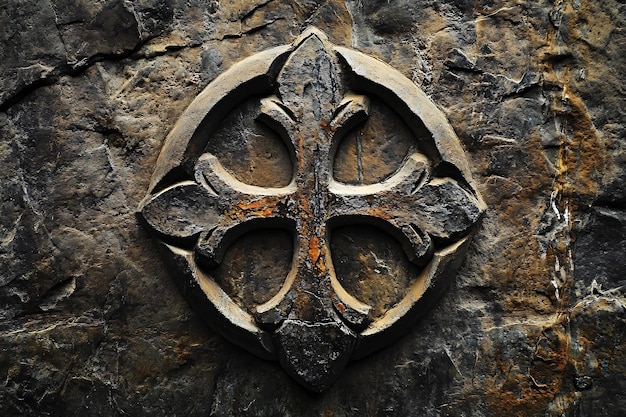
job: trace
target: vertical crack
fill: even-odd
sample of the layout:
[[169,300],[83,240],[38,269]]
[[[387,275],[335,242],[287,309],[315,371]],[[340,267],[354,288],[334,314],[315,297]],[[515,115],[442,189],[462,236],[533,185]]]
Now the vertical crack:
[[361,138],[363,133],[359,130],[358,134],[356,136],[356,142],[357,164],[357,180],[359,184],[363,184],[363,175],[362,152],[362,142]]

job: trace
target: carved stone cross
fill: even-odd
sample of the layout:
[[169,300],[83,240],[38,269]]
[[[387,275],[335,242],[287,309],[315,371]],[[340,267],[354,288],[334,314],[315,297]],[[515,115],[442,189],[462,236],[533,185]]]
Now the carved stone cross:
[[[442,114],[413,83],[385,64],[357,52],[332,45],[321,31],[309,29],[291,45],[275,48],[242,61],[214,81],[192,103],[168,137],[160,157],[148,193],[138,209],[142,219],[165,245],[167,257],[177,272],[181,289],[201,315],[228,339],[262,357],[276,359],[295,380],[314,391],[324,391],[335,381],[349,360],[363,356],[387,344],[410,326],[438,297],[461,262],[471,230],[485,209],[473,185],[461,146]],[[372,317],[372,308],[343,288],[335,273],[330,247],[331,229],[344,224],[368,224],[380,228],[399,241],[410,261],[424,268],[402,300],[379,317]],[[259,121],[272,128],[283,139],[291,155],[293,172],[292,182],[283,187],[271,188],[245,184],[228,171],[213,154],[204,150],[219,122],[241,101],[260,94]],[[371,96],[384,100],[411,126],[425,127],[429,137],[420,138],[425,153],[411,152],[394,173],[377,184],[345,184],[333,178],[333,158],[341,138],[369,117]],[[237,305],[211,277],[211,269],[222,262],[226,249],[249,230],[272,227],[288,229],[294,237],[294,253],[291,270],[276,294],[249,312]]]

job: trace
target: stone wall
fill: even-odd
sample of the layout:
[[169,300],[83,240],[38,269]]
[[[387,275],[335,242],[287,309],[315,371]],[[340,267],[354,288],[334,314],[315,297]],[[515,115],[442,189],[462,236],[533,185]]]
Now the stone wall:
[[[175,415],[338,416],[620,416],[626,408],[626,323],[623,269],[626,250],[626,92],[622,83],[626,80],[626,5],[618,0],[488,1],[331,0],[307,1],[102,0],[6,0],[0,7],[0,179],[0,414],[7,416],[171,416]],[[405,336],[387,348],[350,364],[334,385],[322,394],[312,394],[293,381],[275,362],[264,361],[231,344],[204,323],[182,297],[153,240],[135,216],[168,133],[193,99],[217,76],[242,59],[275,46],[289,44],[309,26],[319,27],[335,45],[350,47],[390,64],[420,87],[445,114],[462,143],[487,210],[458,274],[440,301]],[[358,256],[348,242],[336,244],[350,256]]]

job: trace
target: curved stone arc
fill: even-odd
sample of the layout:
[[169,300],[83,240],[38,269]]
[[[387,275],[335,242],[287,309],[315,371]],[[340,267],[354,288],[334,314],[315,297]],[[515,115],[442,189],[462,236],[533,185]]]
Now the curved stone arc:
[[470,236],[466,237],[435,253],[432,260],[415,280],[407,293],[400,302],[390,309],[381,317],[370,324],[365,330],[361,332],[357,347],[355,349],[353,359],[357,360],[385,347],[392,341],[401,337],[420,320],[439,299],[448,286],[451,275],[455,274],[463,261],[471,240]]
[[331,265],[332,271],[330,275],[330,283],[334,292],[332,301],[334,306],[337,311],[349,324],[354,330],[361,330],[369,324],[371,318],[370,314],[373,308],[369,305],[359,300],[347,291],[343,286],[339,280],[334,269],[334,265]]
[[428,263],[433,252],[432,243],[430,237],[425,233],[410,223],[401,224],[400,222],[392,222],[375,215],[366,213],[342,214],[334,216],[329,222],[333,228],[338,226],[353,225],[366,225],[374,227],[386,233],[389,237],[393,238],[398,242],[408,261],[418,266],[423,265]]
[[[183,296],[208,324],[230,341],[245,348],[263,359],[272,360],[277,360],[276,351],[271,334],[259,328],[256,324],[253,317],[234,303],[221,287],[203,273],[197,266],[192,252],[173,246],[161,243],[168,262],[179,276],[176,281]],[[211,321],[207,321],[207,316],[211,316]]]
[[[376,93],[389,104],[389,99],[394,102],[403,104],[413,117],[421,121],[432,136],[436,150],[442,161],[447,162],[456,167],[470,186],[482,209],[487,207],[476,189],[464,151],[458,138],[443,114],[422,90],[397,70],[383,62],[357,51],[338,46],[333,47],[346,62],[351,71],[367,84],[372,84],[364,89]],[[411,126],[410,119],[407,124]]]
[[[229,112],[245,98],[259,94],[271,93],[274,83],[273,67],[280,58],[292,50],[293,45],[283,45],[253,55],[237,63],[214,79],[192,102],[183,113],[172,130],[166,138],[155,167],[148,190],[149,195],[172,170],[178,167],[196,163],[195,159],[205,150],[203,144],[198,142],[208,141],[211,135],[206,134],[206,139],[198,138],[203,134],[212,132]],[[189,170],[193,167],[188,165]]]
[[293,194],[297,190],[294,181],[283,187],[263,187],[247,184],[241,181],[227,171],[215,156],[209,153],[204,153],[199,157],[195,170],[195,178],[198,183],[205,183],[211,189],[215,190],[218,195],[225,191],[233,191],[244,194],[263,196],[269,196],[273,195],[277,196]]
[[358,196],[372,195],[387,191],[400,186],[408,187],[407,194],[415,193],[431,175],[429,163],[426,157],[418,153],[412,153],[406,160],[394,173],[380,182],[373,184],[360,185],[344,184],[332,179],[329,188],[330,192],[337,195]]
[[256,314],[263,324],[274,326],[278,319],[280,318],[275,316],[276,310],[283,310],[281,315],[286,315],[287,311],[284,311],[291,308],[290,303],[289,305],[285,305],[288,299],[287,295],[291,291],[297,276],[297,269],[294,265],[296,264],[298,256],[297,237],[294,235],[294,252],[292,258],[292,267],[284,282],[277,293],[264,303],[256,306]]

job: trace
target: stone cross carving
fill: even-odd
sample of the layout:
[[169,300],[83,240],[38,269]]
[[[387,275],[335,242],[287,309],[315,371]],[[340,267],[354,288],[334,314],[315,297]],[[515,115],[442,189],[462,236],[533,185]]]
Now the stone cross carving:
[[[321,31],[313,28],[303,33],[292,45],[278,47],[248,58],[218,77],[195,99],[169,135],[157,163],[148,194],[139,206],[140,218],[163,244],[166,256],[175,269],[182,292],[201,315],[225,337],[261,357],[277,360],[294,379],[311,390],[324,391],[336,380],[348,362],[380,348],[399,336],[435,302],[461,263],[472,230],[484,211],[484,205],[474,186],[460,143],[442,114],[414,84],[388,65],[355,51],[332,45]],[[399,241],[408,259],[423,268],[401,301],[376,318],[371,315],[372,307],[345,290],[336,276],[328,240],[333,228],[347,224],[373,224]],[[230,173],[206,147],[217,126],[239,102],[259,96],[259,120],[277,132],[290,150],[294,176],[287,186],[270,188],[246,184]],[[418,126],[429,134],[419,139],[424,153],[412,151],[394,173],[376,184],[345,184],[333,178],[332,162],[339,140],[370,116],[370,97],[378,97],[396,111],[409,126]],[[288,229],[294,236],[294,254],[291,269],[279,290],[263,303],[248,311],[238,304],[211,278],[211,269],[222,262],[226,249],[249,230],[267,227]]]

